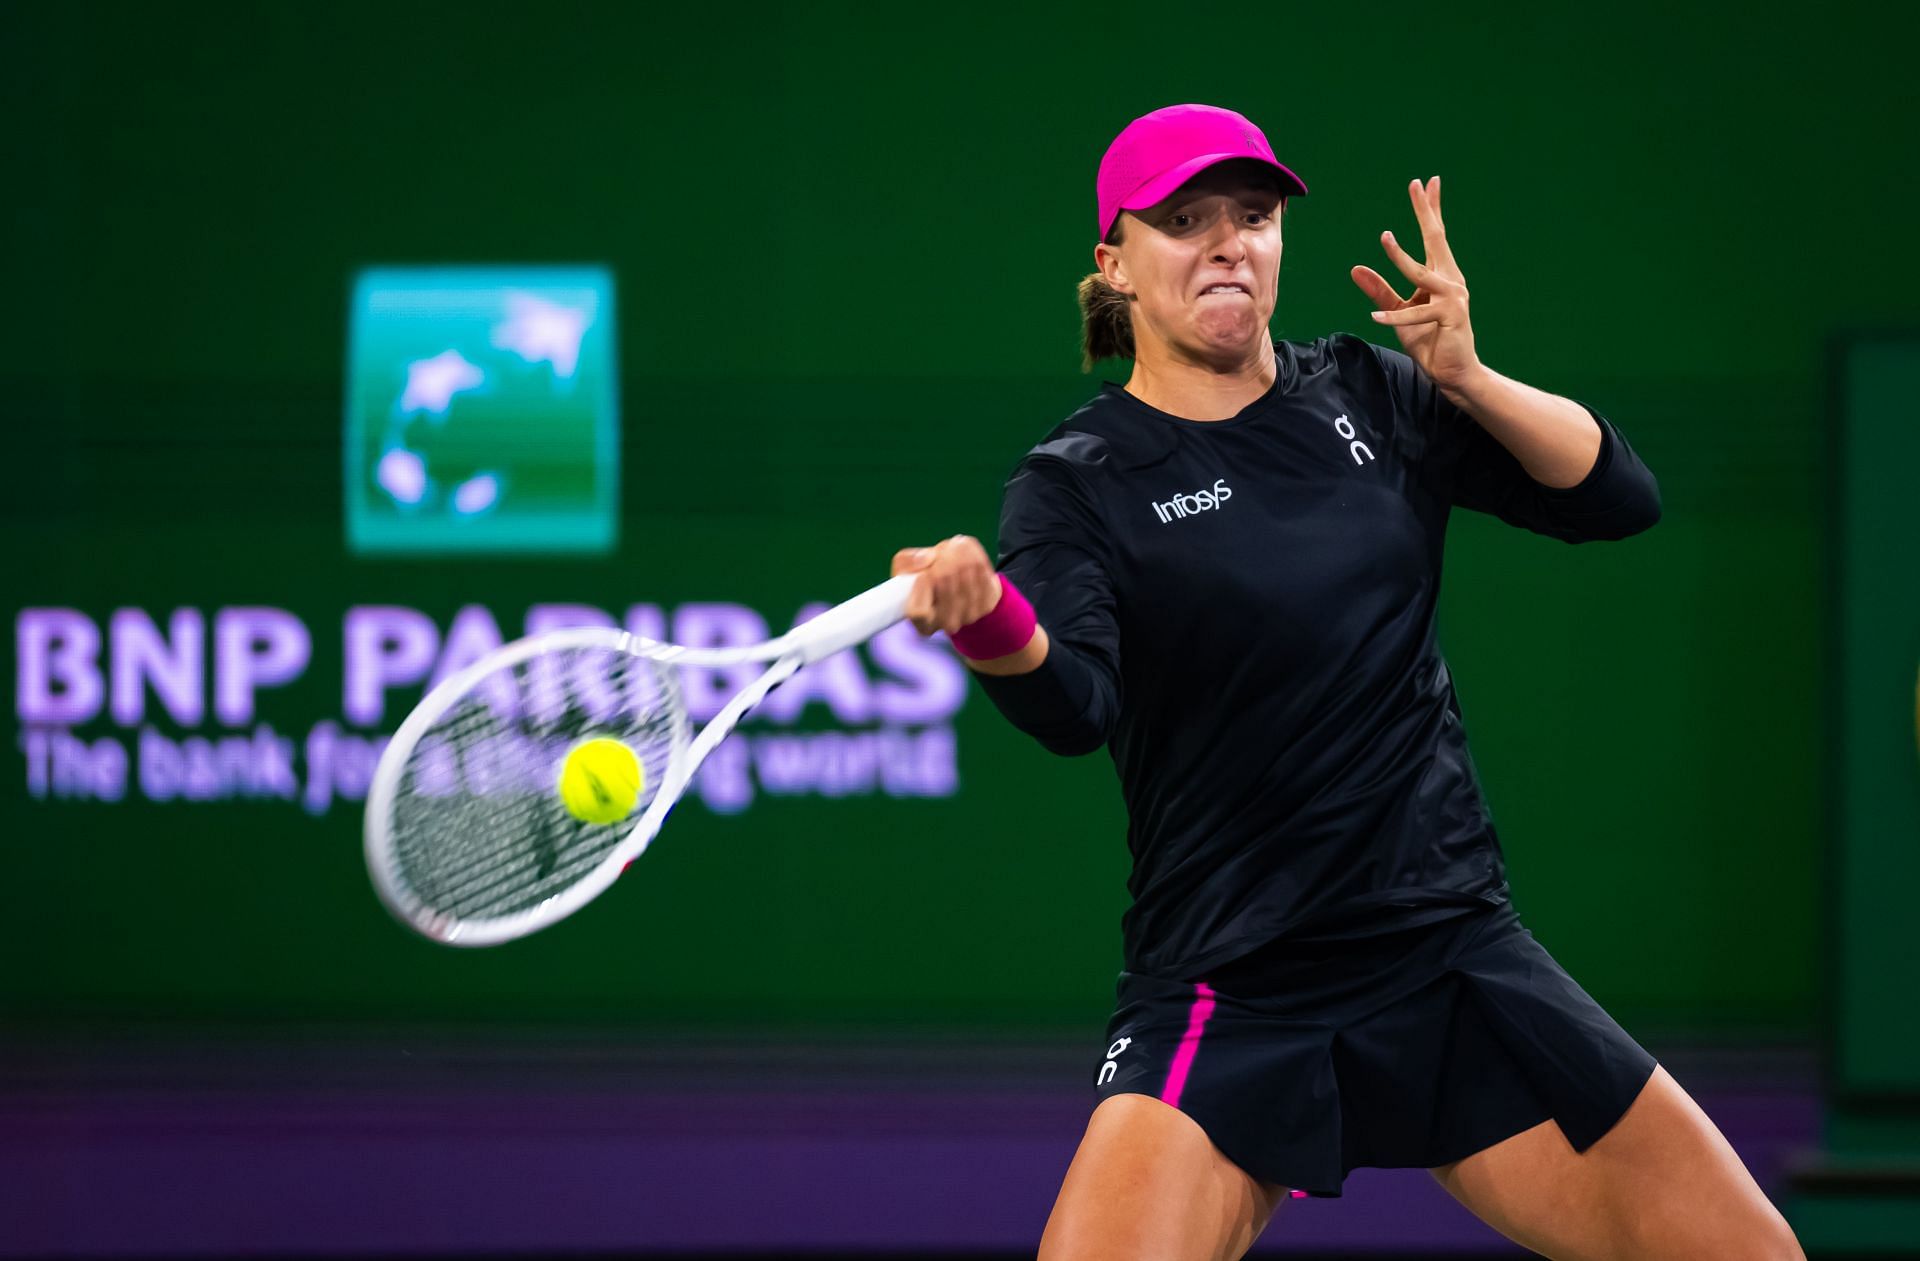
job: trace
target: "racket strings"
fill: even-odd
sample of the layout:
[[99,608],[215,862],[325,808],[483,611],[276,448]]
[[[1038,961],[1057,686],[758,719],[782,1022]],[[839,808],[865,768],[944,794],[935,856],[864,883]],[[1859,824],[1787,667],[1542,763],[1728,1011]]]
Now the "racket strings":
[[[483,676],[421,736],[401,773],[389,815],[394,882],[432,915],[467,921],[499,918],[532,909],[599,868],[666,783],[676,741],[685,740],[686,719],[675,669],[628,653],[598,647],[553,650]],[[632,748],[643,768],[640,798],[632,813],[615,824],[588,824],[566,810],[556,787],[566,753],[583,739],[610,736]]]

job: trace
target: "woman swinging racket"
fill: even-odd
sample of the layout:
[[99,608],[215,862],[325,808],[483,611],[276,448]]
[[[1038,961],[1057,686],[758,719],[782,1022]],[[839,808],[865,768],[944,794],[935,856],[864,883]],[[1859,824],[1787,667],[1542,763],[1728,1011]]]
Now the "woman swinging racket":
[[1434,625],[1448,512],[1464,507],[1570,543],[1625,538],[1659,519],[1656,482],[1612,424],[1588,407],[1495,374],[1476,354],[1464,277],[1446,242],[1438,178],[1408,186],[1426,261],[1383,233],[1386,256],[1415,288],[1408,299],[1369,267],[1351,273],[1402,352],[1342,334],[1303,343],[1271,339],[1286,201],[1307,191],[1250,121],[1226,109],[1180,104],[1135,119],[1109,147],[1098,172],[1098,270],[1080,285],[1087,359],[1132,358],[1127,385],[1108,384],[1021,460],[1005,488],[998,569],[969,537],[900,552],[894,572],[919,572],[907,612],[924,634],[944,629],[1010,722],[1061,755],[1110,749],[1128,809],[1133,869],[1116,1008],[1093,1073],[1100,1098],[1043,1235],[1041,1258],[1228,1258],[1244,1253],[1287,1191],[1334,1197],[1353,1167],[1424,1167],[1469,1209],[1520,1244],[1552,1258],[1803,1258],[1791,1232],[1702,1109],[1549,956],[1517,917]]

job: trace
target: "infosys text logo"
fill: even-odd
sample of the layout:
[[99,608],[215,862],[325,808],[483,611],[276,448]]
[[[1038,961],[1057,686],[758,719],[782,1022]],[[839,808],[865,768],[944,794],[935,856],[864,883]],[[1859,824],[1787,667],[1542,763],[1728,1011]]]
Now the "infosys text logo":
[[1204,488],[1196,492],[1174,495],[1170,500],[1163,502],[1153,502],[1152,506],[1161,524],[1221,507],[1234,493],[1223,479],[1219,479],[1208,489]]

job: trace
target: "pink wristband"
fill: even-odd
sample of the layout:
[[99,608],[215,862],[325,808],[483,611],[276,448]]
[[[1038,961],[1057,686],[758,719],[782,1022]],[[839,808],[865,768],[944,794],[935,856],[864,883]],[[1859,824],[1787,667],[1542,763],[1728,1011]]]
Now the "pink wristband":
[[1026,647],[1033,636],[1037,623],[1031,604],[1003,574],[998,576],[1002,594],[992,611],[982,618],[961,628],[949,636],[954,648],[963,656],[973,660],[989,660],[1010,655]]

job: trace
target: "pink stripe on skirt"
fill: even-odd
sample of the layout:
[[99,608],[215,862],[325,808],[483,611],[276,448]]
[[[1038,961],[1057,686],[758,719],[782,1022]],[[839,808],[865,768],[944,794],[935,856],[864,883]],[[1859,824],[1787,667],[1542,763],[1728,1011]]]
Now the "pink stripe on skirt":
[[1215,992],[1203,982],[1195,985],[1196,997],[1190,1012],[1188,1026],[1175,1055],[1160,1100],[1172,1106],[1178,1106],[1207,1021],[1215,1008]]

